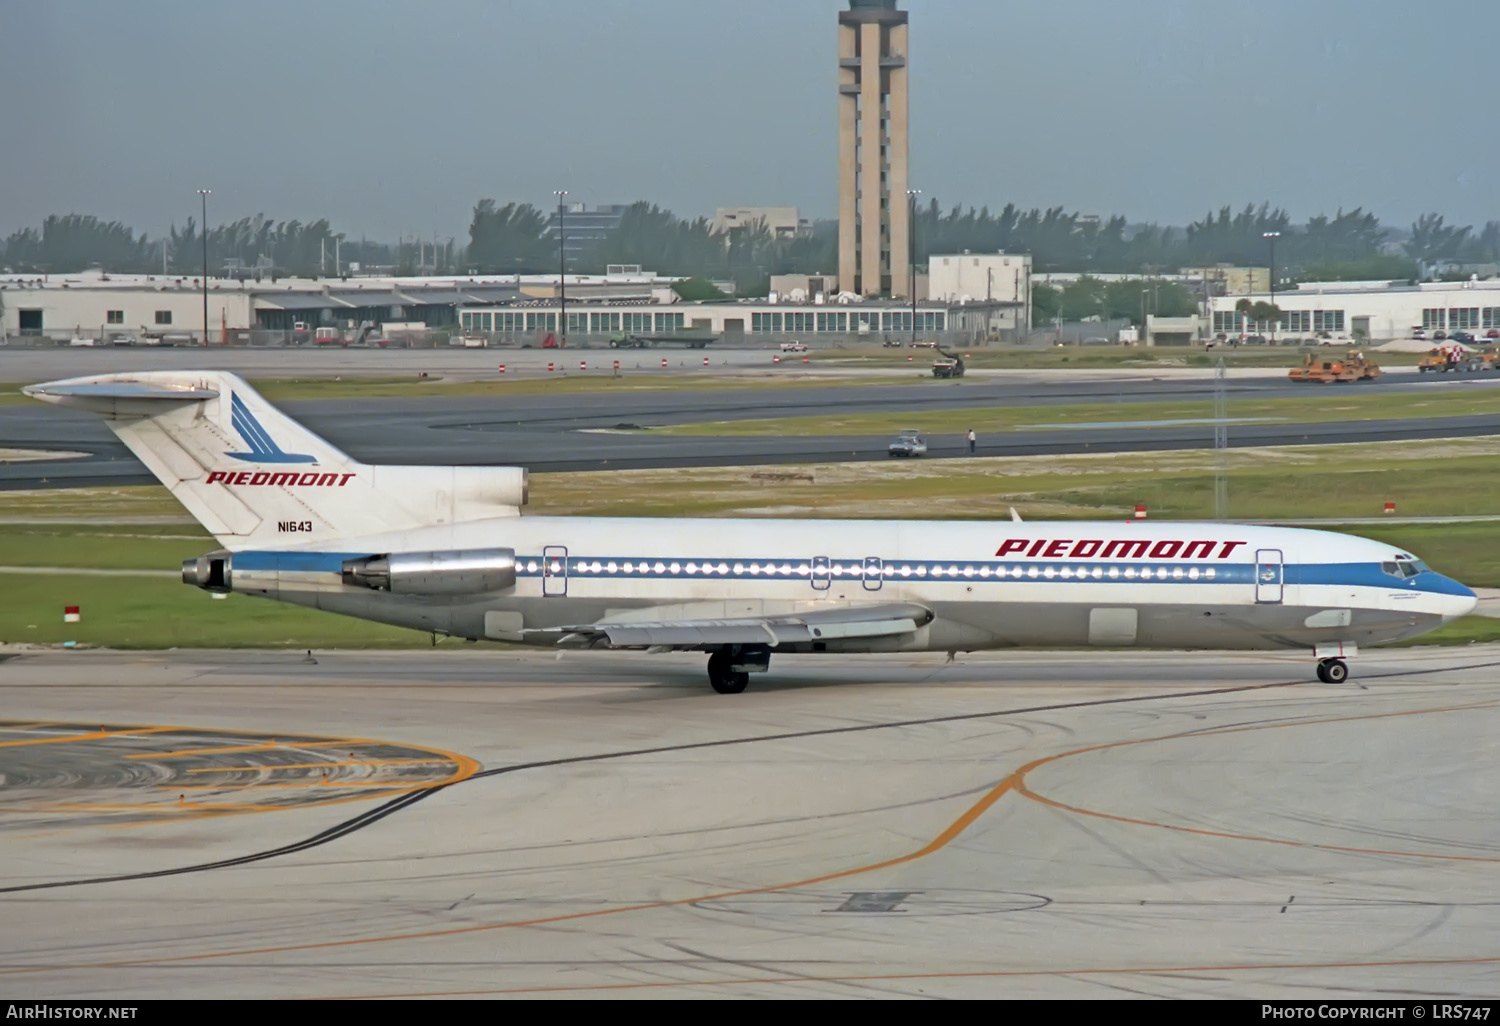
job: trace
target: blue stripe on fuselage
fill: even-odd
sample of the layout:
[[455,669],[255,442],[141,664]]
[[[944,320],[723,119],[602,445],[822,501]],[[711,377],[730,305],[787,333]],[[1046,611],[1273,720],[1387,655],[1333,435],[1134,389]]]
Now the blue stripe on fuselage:
[[[1014,584],[1037,583],[1245,585],[1253,583],[1255,564],[1209,565],[1205,564],[1060,562],[889,560],[884,565],[898,571],[883,578],[891,584],[914,581]],[[650,557],[568,557],[568,575],[581,580],[662,580],[666,579],[807,580],[809,573],[734,572],[735,564],[799,568],[811,564],[807,558],[781,559]],[[1382,571],[1380,563],[1296,564],[1284,564],[1284,584],[1348,586],[1414,591],[1472,597],[1474,592],[1460,583],[1430,570],[1405,580]],[[371,552],[296,552],[246,551],[233,553],[234,570],[341,573],[344,561],[374,556]],[[542,556],[518,556],[518,577],[541,577]],[[596,561],[600,566],[649,563],[645,571],[594,572],[589,569]],[[730,573],[688,573],[686,565],[729,563]],[[1037,568],[1038,576],[1001,574],[1000,568]],[[864,560],[835,559],[831,562],[852,568]],[[1184,571],[1181,577],[1155,574],[1160,569]],[[834,579],[857,580],[859,574],[844,573]],[[1154,570],[1151,579],[1141,577],[1142,569]],[[1121,572],[1119,577],[1107,576],[1111,567]],[[1069,578],[1059,576],[1063,567],[1069,568]],[[1101,577],[1091,576],[1095,567],[1102,569]],[[1126,567],[1134,571],[1133,577],[1124,577]],[[1216,572],[1212,579],[1205,575],[1210,567]],[[981,567],[990,570],[986,577],[979,573]],[[659,572],[654,568],[659,562],[666,568]],[[675,573],[669,568],[674,562],[679,568]],[[1053,577],[1042,576],[1050,567]],[[1196,568],[1198,576],[1188,576]]]

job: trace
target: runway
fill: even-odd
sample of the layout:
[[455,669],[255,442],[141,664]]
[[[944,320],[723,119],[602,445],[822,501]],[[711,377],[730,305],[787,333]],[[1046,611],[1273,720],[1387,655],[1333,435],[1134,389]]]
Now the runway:
[[[449,650],[400,653],[179,653],[19,652],[1,663],[0,830],[0,987],[19,998],[446,995],[745,996],[1480,998],[1500,985],[1496,866],[1500,861],[1499,646],[1367,652],[1348,686],[1312,684],[1307,660],[1294,656],[1162,653],[1012,653],[965,657],[781,659],[741,697],[712,695],[696,658]],[[330,789],[394,771],[378,763],[423,768],[421,777],[382,776],[366,796]]]
[[[653,435],[649,428],[694,422],[903,411],[919,429],[924,413],[1027,405],[1045,422],[1067,417],[1061,408],[1085,403],[1117,405],[1125,413],[1133,403],[1212,398],[1213,383],[1209,375],[1136,372],[1112,379],[1087,373],[1017,371],[960,383],[801,384],[796,387],[614,391],[582,396],[533,395],[308,401],[283,403],[288,413],[357,458],[370,463],[522,465],[537,472],[821,462],[888,459],[886,436],[744,437]],[[38,405],[0,406],[0,448],[84,452],[85,458],[0,463],[0,489],[147,484],[155,481],[94,415]],[[1212,448],[1211,422],[1131,425],[1103,422],[1092,426],[987,433],[980,438],[979,456],[1006,456]],[[1500,434],[1500,415],[1303,423],[1275,421],[1232,425],[1228,439],[1232,447],[1365,442]],[[1500,377],[1429,381],[1407,371],[1360,389],[1461,395],[1463,389],[1500,387]],[[1307,394],[1307,388],[1261,372],[1232,380],[1227,391],[1232,398],[1273,398]],[[929,437],[931,458],[968,456],[962,437],[937,435]]]

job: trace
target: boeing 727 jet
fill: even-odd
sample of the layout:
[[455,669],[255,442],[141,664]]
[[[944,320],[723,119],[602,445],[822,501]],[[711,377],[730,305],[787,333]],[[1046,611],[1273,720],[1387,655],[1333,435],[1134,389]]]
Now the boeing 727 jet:
[[209,591],[267,598],[436,634],[541,646],[708,653],[709,682],[719,693],[737,693],[779,653],[964,652],[1019,647],[1301,650],[1315,663],[1320,680],[1342,683],[1360,647],[1412,638],[1471,612],[1477,604],[1473,591],[1387,544],[1336,533],[1222,523],[819,521],[526,517],[527,473],[519,467],[370,466],[352,459],[280,412],[237,376],[218,372],[153,372],[83,377],[27,387],[25,394],[46,402],[94,411],[223,546],[183,566],[183,582]]

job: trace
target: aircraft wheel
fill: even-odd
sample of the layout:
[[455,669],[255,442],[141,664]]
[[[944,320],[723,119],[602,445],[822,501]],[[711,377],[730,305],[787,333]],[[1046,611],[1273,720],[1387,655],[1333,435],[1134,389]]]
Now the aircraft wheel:
[[1340,659],[1328,659],[1320,662],[1318,668],[1318,677],[1326,683],[1335,684],[1342,684],[1348,679],[1349,669],[1346,662]]
[[731,654],[727,651],[721,650],[713,653],[708,660],[708,672],[711,685],[715,692],[721,694],[739,694],[746,690],[749,679],[748,673],[734,672],[731,668]]

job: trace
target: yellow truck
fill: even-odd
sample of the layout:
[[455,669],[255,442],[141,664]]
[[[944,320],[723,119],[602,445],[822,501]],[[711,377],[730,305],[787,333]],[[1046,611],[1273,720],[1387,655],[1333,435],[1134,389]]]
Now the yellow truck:
[[1500,358],[1493,349],[1477,350],[1470,350],[1435,347],[1422,357],[1417,364],[1419,373],[1482,372],[1495,370],[1500,364]]

